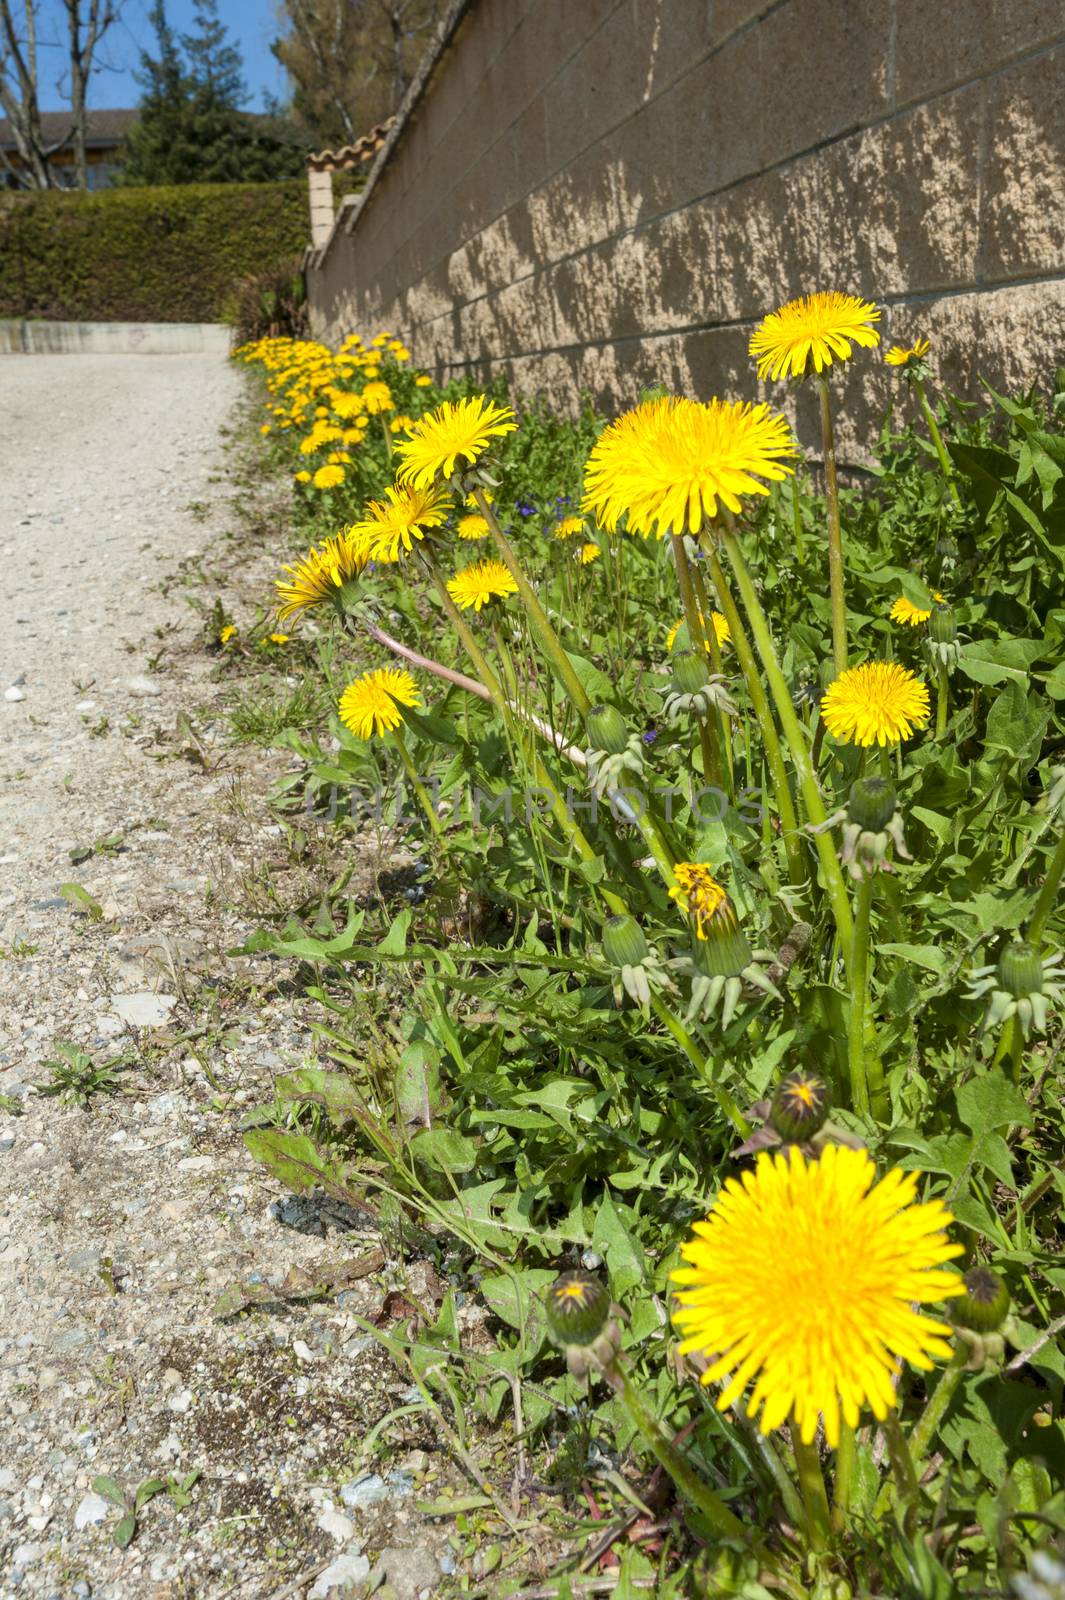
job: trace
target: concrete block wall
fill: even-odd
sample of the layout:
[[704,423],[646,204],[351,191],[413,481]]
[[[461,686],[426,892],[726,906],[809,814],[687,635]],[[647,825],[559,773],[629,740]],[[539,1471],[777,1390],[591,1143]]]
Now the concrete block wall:
[[[518,394],[543,392],[570,409],[586,390],[609,412],[626,407],[650,381],[690,394],[785,400],[784,386],[758,386],[746,346],[754,321],[786,299],[814,289],[840,288],[880,302],[885,342],[930,336],[942,379],[965,393],[977,390],[979,373],[998,386],[1045,380],[1065,354],[1065,0],[470,0],[455,7],[456,25],[371,173],[368,188],[310,260],[310,295],[315,331],[326,338],[387,328],[403,335],[417,361],[444,379],[459,369],[506,370]],[[842,447],[858,455],[898,382],[876,353],[861,353],[842,374]],[[798,396],[799,431],[817,436],[811,397]]]

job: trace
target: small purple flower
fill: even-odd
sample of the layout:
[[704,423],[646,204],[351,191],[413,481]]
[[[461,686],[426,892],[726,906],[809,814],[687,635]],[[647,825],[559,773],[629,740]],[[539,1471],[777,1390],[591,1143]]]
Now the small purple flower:
[[516,504],[516,510],[522,516],[527,518],[536,514],[536,506],[526,501],[518,501]]
[[654,743],[658,736],[658,730],[652,727],[647,729],[642,736],[643,743],[650,745]]

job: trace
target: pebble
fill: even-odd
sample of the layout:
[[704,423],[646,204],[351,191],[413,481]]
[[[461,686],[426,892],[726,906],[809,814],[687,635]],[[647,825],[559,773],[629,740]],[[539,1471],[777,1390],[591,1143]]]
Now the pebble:
[[9,1128],[0,1130],[0,1153],[7,1153],[12,1149],[15,1143],[15,1130]]
[[111,1509],[109,1502],[100,1495],[95,1493],[85,1495],[75,1511],[74,1521],[75,1529],[80,1529],[103,1522]]
[[11,703],[24,701],[26,697],[24,690],[17,686],[10,686],[4,693],[4,700]]
[[151,991],[142,991],[137,993],[112,996],[111,1011],[122,1021],[136,1027],[152,1028],[165,1026],[170,1021],[170,1013],[177,1003],[176,997],[156,994]]
[[370,1574],[370,1564],[366,1557],[355,1551],[345,1551],[332,1562],[318,1577],[314,1585],[308,1592],[308,1600],[326,1600],[332,1591],[342,1588],[344,1584],[362,1584]]
[[355,1532],[355,1525],[351,1519],[330,1506],[321,1513],[318,1520],[318,1527],[339,1543],[349,1543]]
[[132,695],[136,697],[156,697],[162,693],[160,686],[152,679],[143,675],[131,677],[127,682],[127,687]]

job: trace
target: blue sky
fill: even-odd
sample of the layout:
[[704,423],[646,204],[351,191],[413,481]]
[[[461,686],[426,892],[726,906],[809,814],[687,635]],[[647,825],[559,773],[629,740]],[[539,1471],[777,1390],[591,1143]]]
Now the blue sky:
[[[138,67],[141,48],[152,48],[155,39],[147,17],[152,0],[125,0],[121,16],[107,34],[98,56],[104,70],[95,71],[89,85],[89,105],[95,108],[122,108],[136,106],[140,93],[132,72]],[[280,30],[273,0],[219,0],[219,15],[243,55],[245,79],[250,93],[248,109],[262,109],[264,95],[286,98],[286,77],[270,52],[270,43]],[[65,22],[60,0],[40,0],[39,8],[41,109],[62,110],[68,103],[56,86],[65,66]],[[167,14],[176,33],[192,31],[193,0],[167,0]]]

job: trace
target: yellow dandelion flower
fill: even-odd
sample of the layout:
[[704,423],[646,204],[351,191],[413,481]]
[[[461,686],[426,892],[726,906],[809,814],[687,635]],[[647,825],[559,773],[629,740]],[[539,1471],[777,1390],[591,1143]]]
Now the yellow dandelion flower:
[[486,605],[495,599],[502,599],[517,592],[517,584],[506,566],[500,561],[487,559],[468,566],[460,571],[446,583],[448,591],[457,606],[463,610],[472,608],[479,612]]
[[328,411],[326,407],[322,406],[318,406],[316,409],[314,414],[317,419],[324,419],[328,417]]
[[924,683],[911,672],[896,663],[871,662],[846,670],[830,686],[821,699],[821,713],[828,732],[842,741],[862,746],[897,744],[910,737],[915,728],[923,726],[930,714],[929,695]]
[[291,636],[287,634],[279,632],[274,632],[269,635],[270,642],[277,645],[283,645],[289,642]]
[[313,476],[313,483],[315,487],[324,490],[336,487],[344,481],[345,474],[344,467],[339,464],[327,464],[317,469]]
[[897,345],[890,347],[885,354],[886,363],[898,367],[905,367],[914,362],[920,362],[927,354],[930,348],[930,341],[926,339],[917,339],[912,347],[905,347]]
[[770,492],[758,478],[780,481],[793,470],[780,462],[798,452],[786,420],[767,407],[711,400],[708,404],[670,397],[645,402],[607,427],[594,447],[585,468],[582,510],[593,514],[608,531],[613,532],[625,514],[629,531],[643,534],[698,533],[704,521],[717,516],[719,499],[731,512],[740,512],[742,495]]
[[583,534],[585,530],[585,521],[583,517],[577,516],[569,516],[559,521],[554,530],[553,537],[558,540],[566,540]]
[[397,444],[397,451],[403,461],[398,477],[421,488],[427,486],[439,477],[450,478],[460,460],[471,464],[483,454],[493,439],[515,430],[517,426],[512,409],[497,404],[484,396],[474,396],[455,402],[446,401],[413,425],[410,438]]
[[486,519],[479,512],[461,517],[457,525],[457,533],[460,538],[467,541],[477,541],[483,539],[489,535],[490,530]]
[[377,415],[393,409],[394,405],[390,388],[386,383],[378,381],[371,381],[366,384],[362,392],[362,397],[367,415]]
[[706,929],[708,925],[720,925],[731,930],[736,924],[735,914],[727,892],[713,876],[709,864],[682,862],[674,867],[675,884],[669,891],[669,895],[693,921],[699,940],[707,940]]
[[403,721],[402,706],[418,709],[422,703],[413,677],[405,669],[385,668],[368,672],[348,685],[339,700],[339,714],[342,722],[356,737],[366,740],[397,728]]
[[[464,505],[472,510],[478,510],[478,499],[476,494],[471,491],[465,496]],[[482,488],[480,492],[483,499],[488,505],[494,504],[494,495],[490,489]]]
[[422,373],[415,376],[415,385],[419,387],[427,387],[431,385],[432,381],[431,377],[427,374]]
[[600,545],[591,541],[582,545],[578,553],[578,557],[581,565],[588,565],[600,558],[602,554]]
[[390,420],[389,425],[390,430],[394,435],[409,430],[413,424],[413,419],[406,415],[400,415]]
[[963,1252],[944,1232],[952,1217],[939,1200],[915,1205],[917,1174],[890,1170],[879,1183],[869,1152],[828,1143],[818,1159],[808,1161],[799,1148],[758,1156],[756,1170],[726,1182],[707,1217],[680,1250],[687,1265],[672,1273],[680,1306],[674,1317],[683,1335],[681,1353],[699,1352],[711,1360],[701,1382],[725,1382],[716,1404],[722,1412],[734,1405],[754,1379],[746,1410],[766,1435],[793,1418],[804,1442],[811,1442],[822,1417],[828,1446],[838,1446],[841,1419],[854,1428],[866,1403],[880,1421],[896,1403],[894,1380],[900,1358],[925,1371],[951,1355],[951,1328],[914,1308],[965,1292],[960,1274],[937,1269]]
[[295,481],[303,483],[308,483],[311,481],[312,475],[308,470],[301,470],[295,474]]
[[389,344],[388,348],[394,360],[401,363],[410,360],[410,351],[399,341],[394,340]]
[[227,644],[232,637],[236,634],[237,630],[236,626],[232,624],[228,624],[221,629],[218,636],[219,642],[223,645]]
[[386,487],[386,500],[368,502],[363,520],[353,525],[351,534],[364,539],[371,560],[390,564],[400,559],[401,554],[409,553],[416,542],[423,539],[427,530],[442,526],[451,508],[451,501],[445,490],[432,485],[427,488],[415,488],[403,483]]
[[757,358],[757,369],[759,378],[802,377],[808,371],[811,361],[815,372],[819,373],[836,359],[847,360],[852,352],[852,345],[875,348],[881,335],[869,325],[879,319],[880,312],[875,305],[858,297],[833,291],[813,294],[791,301],[763,319],[750,339],[749,353]]
[[260,425],[260,434],[264,436],[269,435],[272,430],[270,424],[266,423]]
[[344,444],[348,445],[361,443],[365,436],[365,428],[359,427],[353,427],[342,430],[341,439]]
[[279,597],[278,619],[282,621],[304,609],[330,601],[337,597],[344,584],[354,579],[364,568],[368,559],[364,544],[348,530],[336,536],[326,539],[320,547],[313,547],[296,564],[283,566],[283,576],[274,581]]
[[[914,604],[904,596],[899,596],[892,605],[889,614],[890,620],[916,627],[927,621],[932,614],[930,609],[923,609]],[[939,593],[933,590],[933,597],[938,604],[945,604],[944,597]]]
[[[711,620],[719,648],[731,643],[731,636],[727,620],[720,612],[713,610],[711,614]],[[667,636],[666,643],[667,650],[671,650],[679,630],[685,625],[685,619],[681,618],[670,630]],[[699,616],[700,623],[705,629],[705,618],[700,611]],[[709,644],[707,640],[706,649],[709,654]]]
[[341,419],[348,420],[361,416],[366,409],[365,401],[362,395],[349,393],[344,393],[336,396],[333,401],[333,410],[335,415]]

